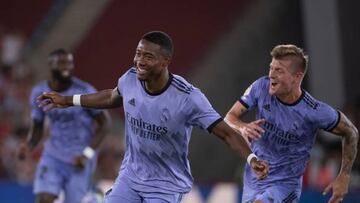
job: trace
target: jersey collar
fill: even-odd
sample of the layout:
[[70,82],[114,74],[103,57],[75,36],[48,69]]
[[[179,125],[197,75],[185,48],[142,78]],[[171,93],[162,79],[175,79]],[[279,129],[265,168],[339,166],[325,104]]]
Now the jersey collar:
[[171,83],[173,78],[173,76],[169,71],[169,78],[166,85],[165,86],[161,91],[154,93],[149,92],[146,88],[145,83],[145,81],[143,81],[139,80],[141,84],[142,87],[146,93],[152,96],[157,96],[161,94],[167,90]]
[[295,102],[291,103],[286,103],[280,100],[279,98],[275,96],[278,101],[284,105],[289,106],[294,106],[298,104],[303,98],[305,95],[305,90],[301,89],[302,92],[301,95]]

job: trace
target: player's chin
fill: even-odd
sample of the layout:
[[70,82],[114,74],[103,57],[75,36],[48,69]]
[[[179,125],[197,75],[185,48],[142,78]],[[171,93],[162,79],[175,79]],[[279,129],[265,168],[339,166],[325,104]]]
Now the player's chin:
[[137,78],[141,81],[146,81],[148,77],[147,76],[147,75],[137,73]]
[[271,95],[275,95],[276,93],[276,91],[274,89],[270,88],[269,91],[270,96]]

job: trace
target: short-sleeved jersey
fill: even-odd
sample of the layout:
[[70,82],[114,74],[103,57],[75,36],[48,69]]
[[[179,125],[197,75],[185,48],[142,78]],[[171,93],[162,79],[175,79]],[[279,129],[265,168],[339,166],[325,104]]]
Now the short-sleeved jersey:
[[125,118],[125,127],[126,149],[125,156],[119,172],[119,177],[124,176],[131,181],[131,186],[136,190],[147,192],[186,192],[190,191],[193,180],[188,159],[188,147],[193,126],[195,126],[210,131],[216,124],[222,120],[220,115],[216,112],[201,91],[190,84],[186,80],[179,76],[173,74],[169,74],[169,80],[162,92],[156,94],[152,94],[147,91],[145,87],[145,83],[137,78],[136,72],[135,68],[131,68],[123,75],[118,79],[118,92],[123,98],[123,102]]
[[261,181],[257,181],[255,176],[248,165],[246,165],[245,176],[246,181],[251,187],[260,189],[277,182],[288,184],[296,184],[301,185],[301,179],[310,156],[310,152],[315,140],[315,136],[318,129],[330,131],[335,128],[340,118],[340,113],[328,105],[315,99],[306,91],[302,89],[302,94],[298,100],[292,104],[288,104],[284,103],[275,96],[269,94],[269,87],[270,81],[268,77],[262,77],[254,82],[245,92],[239,100],[247,109],[256,109],[256,119],[265,119],[265,123],[262,126],[265,132],[260,139],[251,142],[251,149],[259,158],[268,161],[270,170],[267,178]]
[[[60,108],[52,109],[45,113],[43,109],[39,108],[36,99],[40,95],[44,92],[54,91],[49,86],[47,81],[43,81],[34,87],[31,94],[30,101],[32,109],[31,118],[42,123],[45,119],[46,116],[49,121],[49,138],[45,141],[44,154],[49,155],[66,162],[72,163],[74,157],[82,153],[83,149],[90,143],[91,138],[94,134],[95,129],[93,123],[94,118],[100,111],[98,110],[79,107]],[[72,78],[72,85],[66,90],[59,93],[63,95],[68,95],[92,93],[96,91],[93,86],[76,78]]]

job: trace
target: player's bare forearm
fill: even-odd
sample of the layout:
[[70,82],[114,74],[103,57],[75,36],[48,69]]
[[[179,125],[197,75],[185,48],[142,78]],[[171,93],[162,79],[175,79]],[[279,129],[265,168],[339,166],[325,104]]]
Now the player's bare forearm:
[[[122,105],[122,100],[121,96],[117,94],[117,90],[116,88],[114,89],[110,89],[104,90],[91,94],[82,95],[81,98],[81,106],[86,107],[93,108],[106,109],[110,108],[121,107]],[[71,104],[72,102],[72,96],[71,98]]]
[[233,106],[229,111],[226,116],[224,120],[233,128],[236,129],[238,129],[244,126],[245,122],[244,122],[239,118],[247,112],[247,108],[243,106],[240,102],[236,102]]
[[335,129],[332,132],[336,134],[342,136],[342,163],[340,173],[342,175],[350,175],[353,163],[356,157],[357,153],[357,147],[359,136],[358,131],[351,121],[342,113],[341,112],[341,117],[339,123]]
[[[116,88],[112,89],[109,89],[90,94],[82,94],[78,102],[83,107],[103,109],[119,107],[122,106],[122,98],[119,94]],[[74,99],[77,99],[73,96],[63,96],[56,92],[45,92],[36,98],[39,106],[45,111],[47,111],[53,108],[65,108],[74,105]]]
[[231,116],[228,115],[230,114],[227,114],[224,120],[225,120],[225,121],[229,126],[238,131],[238,130],[242,128],[246,123],[239,119],[237,119]]
[[110,128],[111,122],[110,116],[108,112],[106,110],[95,117],[96,126],[96,130],[95,135],[92,139],[89,146],[93,149],[97,149],[98,147],[104,139],[105,137],[108,133]]
[[223,121],[219,123],[213,128],[212,133],[214,134],[223,140],[235,151],[245,159],[246,159],[251,152],[251,150],[243,137],[232,129],[232,128]]
[[43,122],[38,121],[34,120],[33,120],[31,125],[30,130],[28,134],[27,140],[27,144],[31,150],[35,148],[42,138],[43,134]]
[[264,119],[259,119],[249,123],[246,123],[241,120],[241,117],[246,113],[248,109],[242,104],[238,101],[237,101],[226,115],[225,120],[234,130],[238,132],[246,139],[250,141],[251,140],[256,140],[262,137],[260,136],[265,132],[263,128],[261,127],[262,125],[265,121]]

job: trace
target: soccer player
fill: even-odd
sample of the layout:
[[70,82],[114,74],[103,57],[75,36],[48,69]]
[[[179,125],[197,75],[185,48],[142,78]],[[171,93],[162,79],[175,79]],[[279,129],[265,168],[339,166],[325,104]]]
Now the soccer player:
[[18,154],[18,159],[24,159],[28,152],[36,147],[43,135],[45,118],[48,118],[49,124],[49,137],[46,141],[42,156],[37,167],[34,183],[34,191],[37,203],[52,203],[58,196],[60,191],[64,191],[65,198],[65,202],[70,203],[79,203],[84,196],[91,188],[91,178],[96,166],[96,155],[95,151],[105,136],[109,125],[109,114],[105,111],[77,107],[73,107],[66,109],[55,109],[45,112],[37,105],[36,98],[44,92],[51,91],[56,91],[63,95],[70,95],[82,93],[92,93],[96,91],[93,86],[72,76],[74,66],[73,55],[62,49],[57,49],[50,53],[48,59],[48,63],[51,73],[51,79],[40,83],[33,88],[30,99],[32,110],[31,114],[32,122],[31,128],[29,132],[27,143],[23,143],[20,147]]
[[45,93],[38,98],[40,106],[44,108],[79,106],[97,108],[110,108],[123,106],[125,117],[125,130],[126,150],[123,162],[120,168],[120,172],[112,189],[108,191],[105,197],[105,203],[117,203],[121,202],[138,203],[155,203],[168,202],[175,203],[180,202],[184,194],[190,191],[193,180],[188,159],[188,147],[193,125],[207,130],[223,140],[240,155],[248,160],[250,166],[259,179],[265,178],[268,171],[267,163],[254,157],[244,139],[225,123],[221,117],[212,107],[201,91],[193,86],[180,76],[170,73],[168,69],[173,52],[173,45],[170,37],[164,32],[154,31],[143,35],[137,46],[134,58],[134,66],[119,78],[117,86],[113,89],[104,90],[93,94],[67,96],[65,97],[53,92]]
[[[243,194],[242,202],[246,203],[251,202],[260,203],[277,202],[298,202],[300,198],[302,182],[302,178],[318,129],[323,129],[342,137],[343,149],[341,169],[336,179],[325,189],[324,194],[332,190],[333,194],[329,202],[341,202],[348,189],[351,169],[357,152],[358,131],[343,113],[312,97],[308,92],[301,88],[302,81],[306,72],[308,59],[301,49],[293,45],[277,45],[271,52],[272,60],[270,64],[269,74],[256,80],[245,92],[241,98],[236,102],[227,114],[225,120],[235,129],[240,131],[250,142],[251,148],[257,157],[269,161],[269,175],[264,181],[257,181],[255,176],[248,166],[245,167]],[[240,119],[243,114],[252,109],[257,110],[256,120],[246,124]]]

